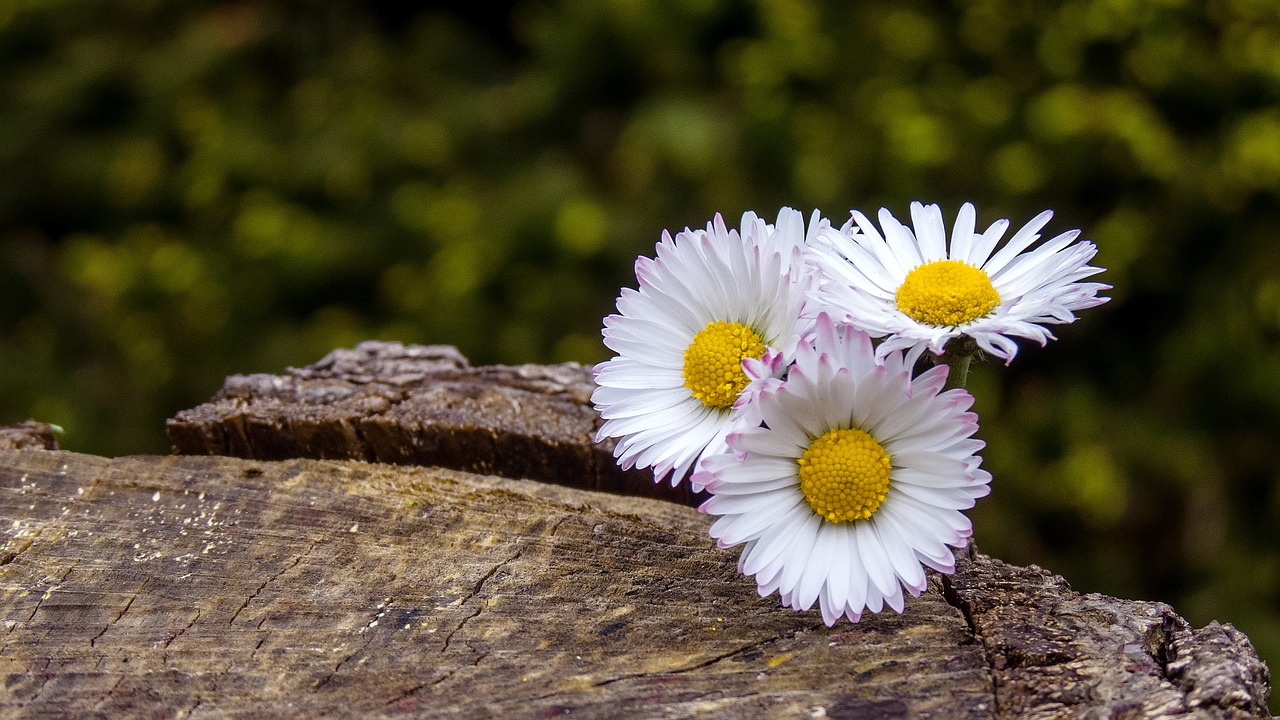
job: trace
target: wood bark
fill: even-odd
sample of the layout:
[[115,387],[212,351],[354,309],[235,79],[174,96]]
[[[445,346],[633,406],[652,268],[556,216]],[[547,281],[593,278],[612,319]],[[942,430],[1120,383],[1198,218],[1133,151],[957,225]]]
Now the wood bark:
[[29,420],[22,423],[8,426],[0,426],[0,449],[58,449],[57,437],[51,425]]
[[313,365],[277,376],[262,374],[231,376],[210,402],[178,414],[167,423],[167,432],[176,452],[267,459],[306,457],[443,467],[485,474],[530,478],[574,487],[695,504],[702,499],[685,485],[654,484],[651,471],[621,470],[612,458],[613,441],[593,442],[601,420],[589,402],[594,386],[590,370],[578,364],[473,367],[451,346],[406,346],[399,343],[367,341],[352,349],[337,349]]
[[[784,718],[1267,718],[1268,673],[1243,635],[1227,624],[1193,629],[1167,605],[1077,593],[1051,573],[970,553],[951,576],[932,575],[928,590],[898,615],[891,611],[827,628],[816,611],[796,613],[756,594],[753,581],[736,573],[736,553],[717,549],[706,533],[710,518],[678,504],[537,481],[446,469],[329,459],[254,459],[207,456],[102,458],[52,450],[0,450],[0,610],[5,628],[0,654],[0,716],[211,718],[419,717]],[[389,379],[370,375],[365,382],[335,385],[353,402],[370,387],[396,387]],[[314,436],[330,432],[317,402],[303,404]],[[580,452],[564,473],[600,473],[598,460]],[[279,418],[264,425],[293,427],[295,408],[277,397]],[[393,431],[428,438],[430,417],[417,414],[418,427]],[[513,383],[526,393],[528,377],[476,368]],[[304,370],[292,372],[298,397],[310,397]],[[252,395],[236,399],[241,411],[265,412]],[[522,413],[541,413],[536,393],[522,397]],[[512,467],[510,458],[470,458],[491,468]],[[492,448],[513,447],[498,427]],[[352,433],[354,448],[373,445]],[[258,377],[264,388],[288,385]],[[228,437],[211,433],[210,448]],[[379,422],[396,422],[390,407]]]

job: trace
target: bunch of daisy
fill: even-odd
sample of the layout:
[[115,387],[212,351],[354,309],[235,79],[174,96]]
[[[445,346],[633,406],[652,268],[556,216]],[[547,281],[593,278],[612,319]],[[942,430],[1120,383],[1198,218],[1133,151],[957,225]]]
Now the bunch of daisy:
[[[1103,284],[1082,281],[1101,270],[1088,264],[1097,249],[1072,229],[1040,244],[1040,233],[1053,214],[1042,212],[1000,245],[1010,223],[1000,219],[978,234],[974,206],[964,204],[949,233],[938,205],[911,204],[912,228],[881,209],[879,229],[859,211],[838,229],[814,211],[807,225],[800,212],[783,207],[772,225],[749,211],[734,230],[718,214],[704,229],[662,234],[655,256],[636,260],[637,289],[622,289],[615,314],[604,318],[604,344],[618,355],[597,366],[593,402],[604,419],[597,439],[616,438],[615,456],[622,467],[652,468],[655,481],[684,482],[710,495],[699,509],[717,517],[709,532],[721,547],[743,546],[738,569],[755,578],[761,596],[778,592],[784,605],[807,611],[816,601],[826,624],[891,607],[901,613],[907,592],[916,597],[926,588],[925,568],[954,572],[955,552],[973,533],[965,511],[989,491],[990,475],[980,468],[978,421],[962,379],[972,358],[984,352],[1011,363],[1021,336],[1044,344],[1053,337],[1044,325],[1073,322],[1076,311],[1104,303]],[[915,371],[926,350],[936,359],[929,369]]]

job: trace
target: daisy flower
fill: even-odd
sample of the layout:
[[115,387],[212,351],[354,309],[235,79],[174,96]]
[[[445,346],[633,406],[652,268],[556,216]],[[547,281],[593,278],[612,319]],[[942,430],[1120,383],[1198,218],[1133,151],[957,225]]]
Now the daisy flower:
[[926,587],[925,567],[954,573],[953,547],[963,547],[973,530],[963,511],[989,492],[990,474],[979,468],[982,442],[972,437],[977,427],[976,415],[968,411],[973,398],[961,388],[942,392],[949,368],[941,364],[914,378],[901,352],[892,352],[878,363],[869,336],[848,326],[839,327],[824,313],[816,320],[813,345],[801,344],[784,381],[754,398],[765,425],[733,432],[726,441],[737,454],[705,458],[696,477],[712,495],[699,509],[719,517],[709,531],[723,548],[744,544],[738,570],[755,578],[762,598],[778,591],[784,604],[805,611],[817,600],[825,623],[832,626],[842,615],[857,623],[864,609],[877,613],[886,605],[901,613],[905,590],[917,597]]
[[[800,249],[807,239],[802,215],[785,207],[771,226],[749,211],[741,218],[741,232],[727,228],[720,214],[703,230],[685,230],[673,238],[665,230],[653,259],[641,256],[635,263],[639,289],[624,288],[617,302],[618,313],[604,318],[604,344],[618,355],[594,368],[597,386],[591,399],[604,420],[596,439],[619,438],[613,453],[622,467],[653,467],[656,482],[668,477],[676,486],[702,456],[726,451],[725,438],[739,420],[734,408],[747,386],[763,382],[785,369],[803,331],[801,310],[811,278]],[[810,225],[810,235],[830,227],[815,213]],[[751,361],[752,376],[743,369],[743,360]]]
[[877,350],[881,354],[904,348],[911,364],[927,349],[940,356],[949,340],[965,334],[981,349],[1010,363],[1018,349],[1013,337],[1031,338],[1043,345],[1053,337],[1043,324],[1074,322],[1076,310],[1097,306],[1110,299],[1096,295],[1111,286],[1079,281],[1102,271],[1087,264],[1097,252],[1095,244],[1085,241],[1075,242],[1081,231],[1071,229],[1032,249],[1053,213],[1047,210],[1031,220],[996,250],[1010,222],[1001,219],[979,234],[975,232],[976,213],[972,203],[963,205],[952,229],[949,248],[942,213],[937,205],[911,204],[914,233],[883,208],[879,215],[883,234],[862,214],[856,211],[840,231],[826,231],[809,247],[809,259],[820,269],[820,287],[815,291],[813,312],[825,311],[878,337],[887,337]]

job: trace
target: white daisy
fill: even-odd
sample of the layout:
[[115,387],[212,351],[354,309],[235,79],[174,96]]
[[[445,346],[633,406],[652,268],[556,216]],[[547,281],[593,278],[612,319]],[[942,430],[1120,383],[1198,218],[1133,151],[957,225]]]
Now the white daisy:
[[1000,219],[981,234],[975,233],[975,208],[967,202],[959,212],[947,247],[945,223],[938,205],[911,204],[914,233],[883,208],[879,215],[883,236],[865,215],[853,210],[851,219],[839,231],[827,230],[809,247],[808,258],[820,269],[820,287],[814,292],[812,312],[825,311],[878,337],[887,337],[877,350],[881,355],[897,349],[907,349],[907,359],[913,363],[925,349],[941,355],[947,342],[960,335],[970,336],[980,348],[1009,363],[1018,350],[1012,337],[1026,337],[1044,344],[1054,337],[1042,324],[1074,322],[1076,310],[1097,306],[1110,299],[1096,295],[1111,286],[1079,281],[1102,271],[1087,264],[1096,253],[1096,245],[1086,241],[1074,242],[1081,232],[1071,229],[1029,251],[1053,213],[1046,210],[1017,231],[998,251],[994,251],[1010,222]]
[[878,364],[869,335],[846,326],[839,328],[823,313],[816,322],[813,347],[802,343],[784,381],[754,398],[766,425],[732,432],[727,443],[739,454],[706,457],[696,478],[713,495],[700,508],[719,517],[709,532],[723,548],[745,543],[738,569],[755,577],[762,597],[778,591],[784,604],[805,611],[818,601],[825,624],[832,625],[842,614],[856,623],[864,608],[877,613],[886,605],[901,613],[905,589],[917,597],[926,587],[925,567],[954,572],[953,547],[963,546],[971,535],[971,522],[962,512],[989,491],[990,474],[979,468],[982,442],[971,437],[978,426],[970,395],[961,388],[942,392],[948,369],[941,364],[913,379],[901,351],[890,353]]
[[[745,388],[769,372],[780,373],[793,355],[803,329],[800,315],[810,276],[800,250],[806,239],[802,214],[785,207],[771,226],[749,211],[742,217],[741,232],[727,229],[720,214],[703,230],[685,230],[673,238],[665,230],[655,259],[640,256],[635,264],[639,290],[624,289],[617,301],[618,313],[604,318],[604,344],[619,355],[595,367],[597,386],[591,399],[605,420],[596,438],[618,437],[614,453],[622,467],[653,467],[656,482],[668,476],[676,486],[702,455],[726,452],[725,437],[737,423],[734,407]],[[749,378],[743,368],[743,360],[766,358]],[[830,228],[816,213],[810,224],[810,234]]]

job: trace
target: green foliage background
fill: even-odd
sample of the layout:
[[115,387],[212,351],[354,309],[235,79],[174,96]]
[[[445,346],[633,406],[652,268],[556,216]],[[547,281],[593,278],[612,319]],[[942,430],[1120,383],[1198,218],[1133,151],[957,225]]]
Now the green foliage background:
[[600,320],[662,230],[702,225],[715,213],[820,208],[838,224],[851,207],[906,215],[910,200],[940,201],[948,217],[972,199],[982,225],[1006,216],[1019,225],[1047,206],[1057,212],[1048,233],[1079,227],[1098,245],[1114,301],[1062,329],[1049,348],[1027,347],[1010,368],[987,362],[972,377],[995,488],[974,513],[980,547],[1009,561],[1049,566],[1084,590],[1168,601],[1198,625],[1215,618],[1239,625],[1273,662],[1280,657],[1280,519],[1276,453],[1280,438],[1280,8],[1274,0],[907,0],[548,0],[432,6],[411,14],[368,3],[0,0],[0,422],[35,418],[64,426],[66,448],[109,455],[166,451],[163,419],[208,398],[231,372],[278,372],[366,338],[455,344],[476,362],[601,361]]

